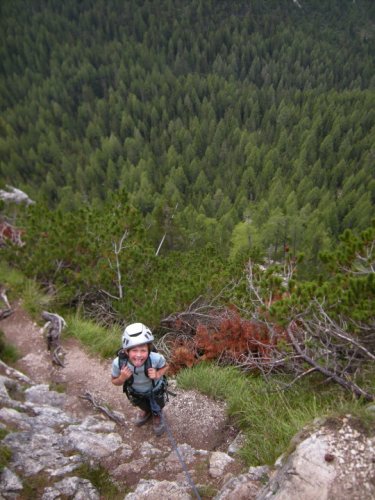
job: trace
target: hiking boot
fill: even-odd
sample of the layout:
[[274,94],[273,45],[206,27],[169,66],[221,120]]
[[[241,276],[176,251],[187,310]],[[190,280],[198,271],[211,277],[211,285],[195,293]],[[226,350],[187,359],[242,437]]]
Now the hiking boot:
[[164,423],[162,420],[160,416],[154,416],[153,419],[153,426],[154,432],[156,436],[160,436],[165,432],[165,428]]
[[151,417],[151,413],[147,412],[142,412],[134,422],[135,426],[139,427],[144,425]]

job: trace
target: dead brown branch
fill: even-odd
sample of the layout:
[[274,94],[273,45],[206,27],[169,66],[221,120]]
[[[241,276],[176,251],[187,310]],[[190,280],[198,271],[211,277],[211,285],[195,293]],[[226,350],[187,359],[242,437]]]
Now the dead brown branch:
[[7,290],[5,286],[1,284],[0,285],[0,297],[3,302],[4,302],[7,307],[8,310],[12,309],[8,299],[7,294]]
[[4,319],[11,315],[14,311],[10,309],[0,309],[0,320]]
[[117,423],[121,424],[125,422],[124,421],[122,417],[109,410],[108,408],[102,405],[98,404],[93,395],[89,392],[85,392],[85,394],[81,396],[80,397],[80,398],[88,401],[97,409],[103,413],[109,418]]
[[65,353],[64,349],[60,346],[57,346],[51,354],[52,362],[57,365],[63,367],[65,366],[64,359]]
[[42,329],[42,334],[45,336],[47,344],[47,348],[50,353],[52,363],[53,363],[59,366],[64,367],[64,355],[65,353],[60,343],[61,334],[66,325],[65,319],[57,314],[44,311],[42,313],[42,317],[46,322]]
[[297,340],[297,336],[293,334],[293,330],[299,331],[295,323],[294,323],[288,326],[288,334],[293,346],[302,359],[316,370],[321,373],[326,377],[334,381],[344,388],[350,391],[359,397],[362,397],[369,401],[373,401],[375,397],[360,387],[347,377],[345,379],[345,372],[340,374],[334,369],[320,365],[317,360],[307,353],[307,349],[303,347],[305,345]]
[[[292,383],[313,372],[321,372],[327,379],[332,380],[356,395],[371,401],[375,398],[366,388],[361,387],[354,381],[354,377],[358,370],[366,364],[375,361],[374,351],[375,341],[374,325],[355,322],[348,318],[340,316],[334,318],[330,316],[329,309],[323,300],[319,300],[315,296],[302,312],[296,313],[291,309],[290,313],[291,317],[288,328],[288,337],[285,342],[275,346],[275,350],[267,351],[271,356],[264,358],[254,357],[251,352],[242,361],[242,368],[246,369],[251,366],[255,366],[265,375],[280,368],[296,375]],[[250,261],[247,268],[247,280],[250,295],[257,311],[268,311],[270,303],[269,298],[264,299],[264,293],[259,286],[260,281],[256,275],[257,270]],[[365,269],[367,273],[375,272],[372,262],[373,246],[362,258],[357,254],[358,272],[362,274]],[[263,321],[268,329],[274,327],[267,319],[267,314],[260,315],[255,312],[254,316],[259,321]],[[293,275],[294,269],[290,267],[283,271],[289,280]],[[308,364],[311,368],[306,370],[304,363]]]
[[93,320],[101,325],[105,327],[111,327],[115,324],[122,324],[122,321],[118,312],[113,308],[111,298],[108,293],[102,290],[98,290],[94,291],[91,291],[80,298],[86,317]]
[[198,325],[208,325],[212,328],[217,328],[221,321],[229,315],[230,311],[226,308],[215,305],[215,301],[205,302],[202,297],[199,297],[193,301],[185,311],[174,313],[161,320],[161,326],[176,334],[187,335],[194,335]]

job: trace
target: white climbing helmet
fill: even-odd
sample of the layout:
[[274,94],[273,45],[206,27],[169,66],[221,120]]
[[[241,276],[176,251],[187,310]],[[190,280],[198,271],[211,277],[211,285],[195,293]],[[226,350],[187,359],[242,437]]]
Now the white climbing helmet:
[[148,327],[141,323],[134,323],[127,326],[124,331],[122,337],[122,345],[124,349],[129,349],[134,347],[138,345],[152,343],[154,338],[151,331]]

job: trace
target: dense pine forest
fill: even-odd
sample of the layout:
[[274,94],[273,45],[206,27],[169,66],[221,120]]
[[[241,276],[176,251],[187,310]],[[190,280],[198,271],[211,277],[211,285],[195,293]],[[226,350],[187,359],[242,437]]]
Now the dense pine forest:
[[[320,252],[333,249],[345,229],[360,231],[368,227],[374,214],[375,189],[374,168],[375,120],[375,3],[371,0],[265,0],[161,0],[157,2],[146,0],[65,0],[3,0],[0,7],[1,45],[0,189],[10,184],[24,190],[36,203],[17,215],[17,222],[24,230],[27,245],[8,258],[45,283],[55,282],[73,303],[105,289],[108,297],[121,299],[121,311],[128,316],[135,311],[152,322],[209,290],[216,292],[242,273],[242,264],[247,258],[281,260],[304,253],[301,276],[315,276]],[[9,206],[1,209],[9,217]]]

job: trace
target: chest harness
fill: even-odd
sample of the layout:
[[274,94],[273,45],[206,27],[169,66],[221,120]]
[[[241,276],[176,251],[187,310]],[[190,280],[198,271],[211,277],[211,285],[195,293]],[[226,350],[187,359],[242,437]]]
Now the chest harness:
[[[118,360],[118,366],[120,370],[125,366],[129,364],[129,359],[126,353],[122,348],[117,352]],[[134,375],[133,375],[123,383],[123,392],[128,395],[128,389],[133,385],[134,381]],[[149,355],[146,360],[143,366],[145,376],[149,379],[148,370],[150,368],[152,368],[152,363]],[[151,379],[153,389],[155,386],[155,380]],[[134,373],[137,374],[137,369],[138,368],[134,367]]]

